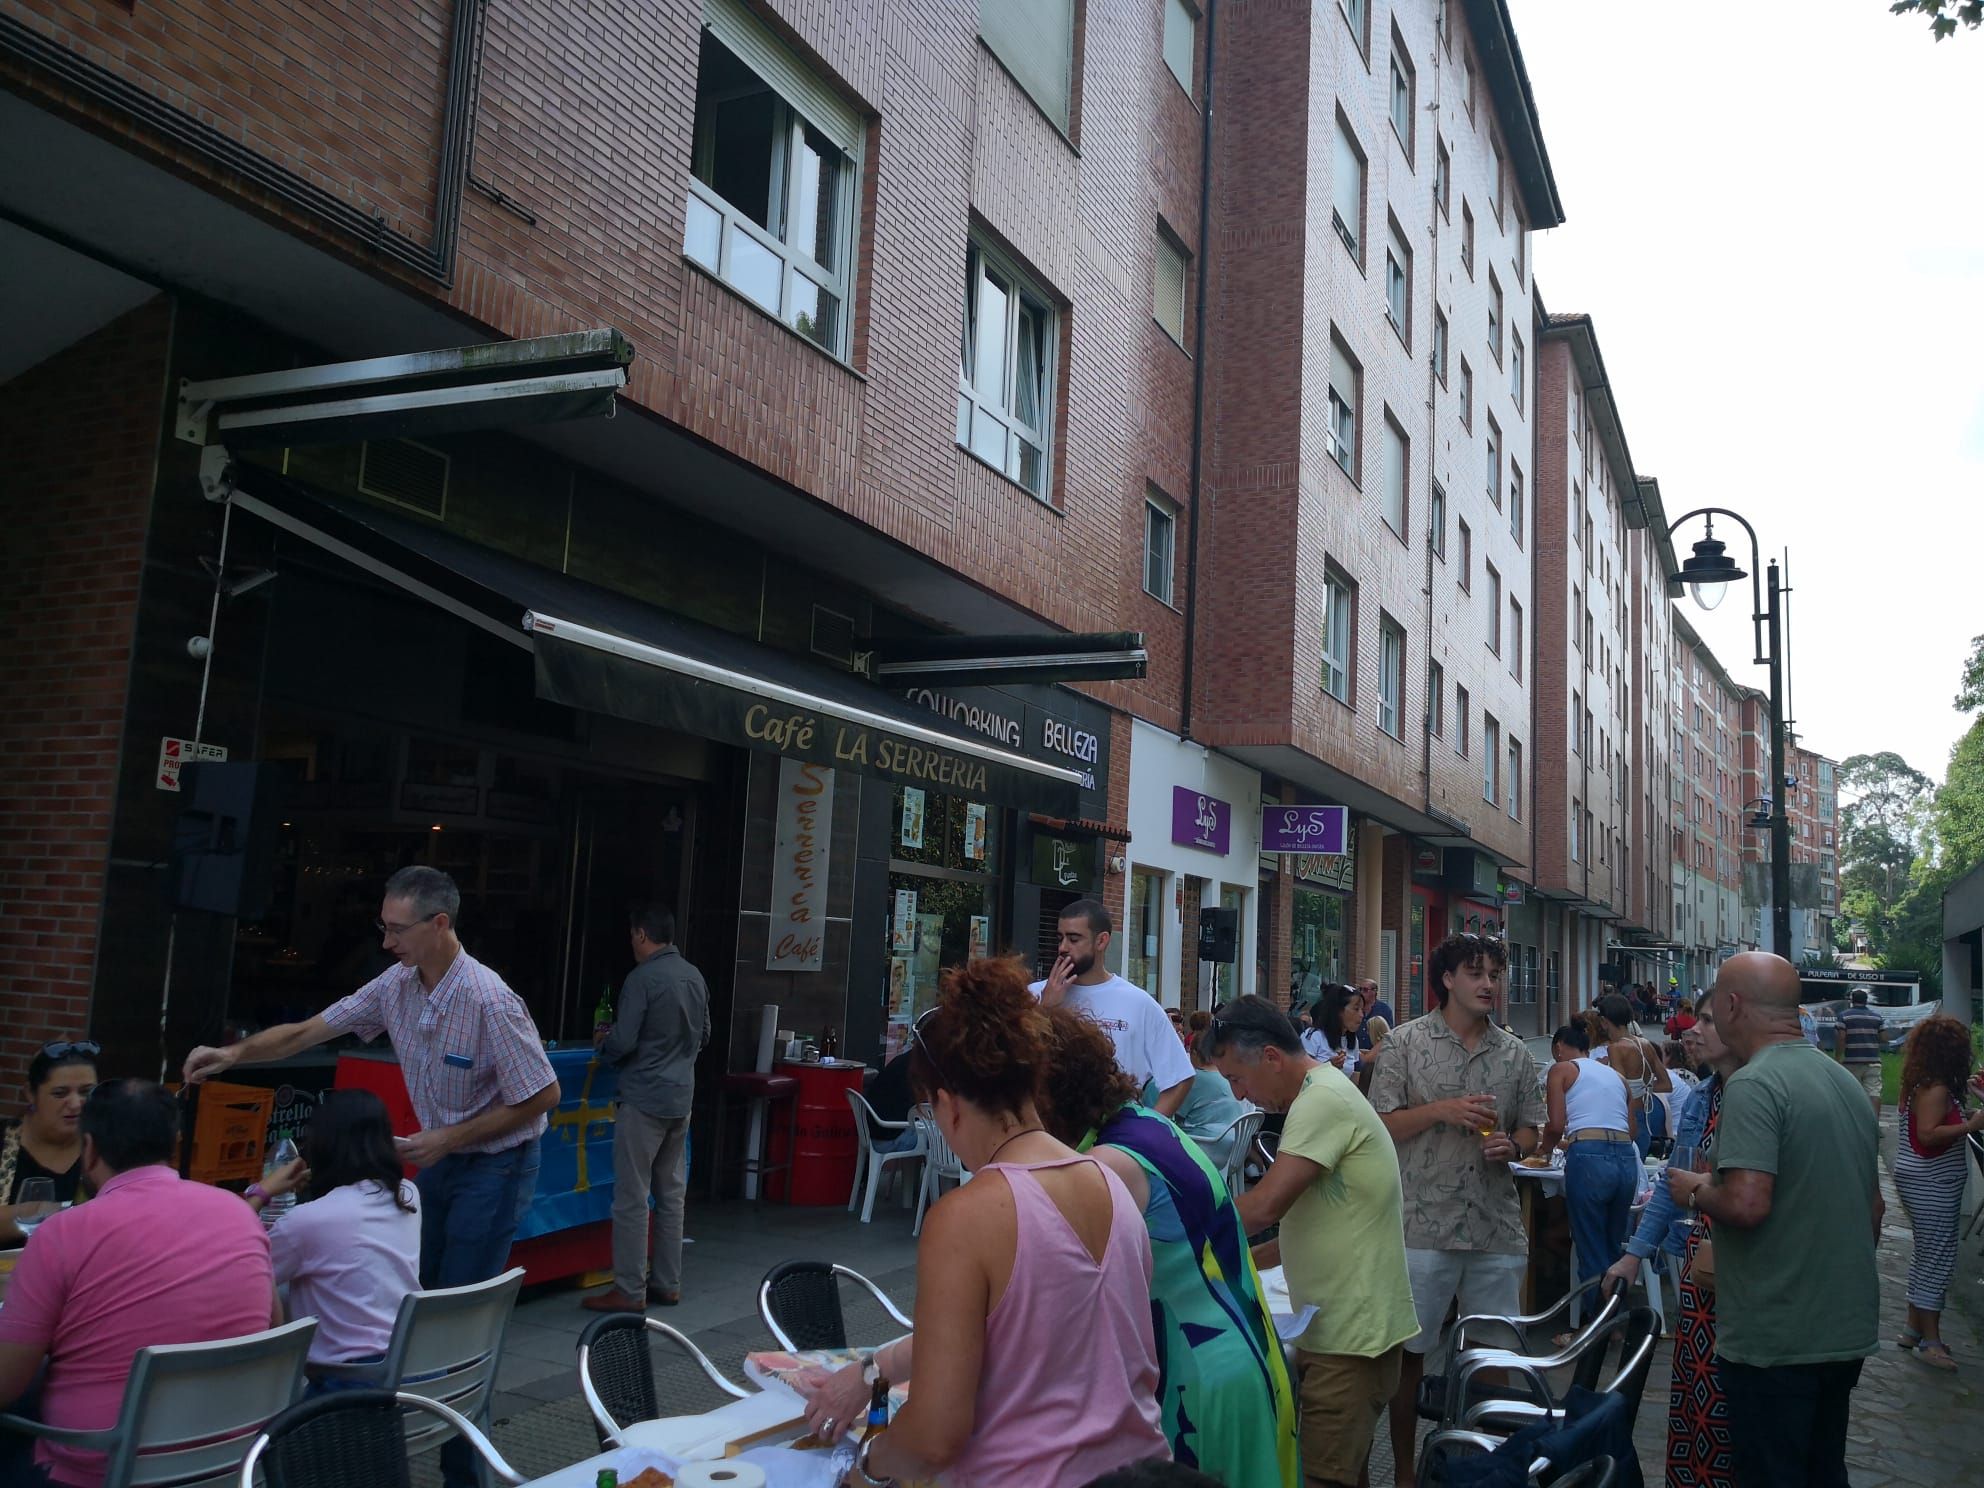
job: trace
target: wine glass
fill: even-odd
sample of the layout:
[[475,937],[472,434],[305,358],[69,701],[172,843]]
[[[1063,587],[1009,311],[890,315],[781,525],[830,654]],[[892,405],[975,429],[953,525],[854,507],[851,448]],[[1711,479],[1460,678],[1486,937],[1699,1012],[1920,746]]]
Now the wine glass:
[[58,1209],[53,1181],[47,1178],[38,1177],[24,1180],[19,1188],[13,1222],[24,1236],[30,1238],[36,1229]]

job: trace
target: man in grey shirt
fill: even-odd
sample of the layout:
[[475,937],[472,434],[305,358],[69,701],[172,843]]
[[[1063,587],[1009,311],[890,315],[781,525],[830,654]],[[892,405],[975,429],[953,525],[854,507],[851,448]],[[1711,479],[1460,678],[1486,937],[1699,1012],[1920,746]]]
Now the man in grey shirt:
[[[619,1069],[619,1105],[616,1119],[612,1251],[615,1286],[582,1302],[586,1309],[603,1312],[644,1312],[649,1300],[665,1307],[679,1303],[685,1186],[683,1160],[693,1096],[696,1057],[709,1040],[708,993],[703,976],[675,947],[675,916],[668,909],[652,906],[630,915],[630,941],[637,963],[624,982],[611,1026],[594,1034],[600,1060]],[[651,1244],[648,1204],[651,1191],[655,1197]]]

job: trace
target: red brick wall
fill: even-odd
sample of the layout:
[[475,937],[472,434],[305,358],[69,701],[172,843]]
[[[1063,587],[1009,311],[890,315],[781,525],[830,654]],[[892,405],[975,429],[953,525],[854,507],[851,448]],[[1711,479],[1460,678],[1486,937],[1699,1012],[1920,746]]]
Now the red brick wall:
[[0,530],[7,532],[8,578],[0,596],[0,754],[8,763],[0,777],[0,1088],[16,1089],[26,1060],[44,1041],[81,1035],[88,1026],[133,635],[165,392],[171,311],[159,297],[0,387],[0,447],[8,452],[7,480],[0,482]]

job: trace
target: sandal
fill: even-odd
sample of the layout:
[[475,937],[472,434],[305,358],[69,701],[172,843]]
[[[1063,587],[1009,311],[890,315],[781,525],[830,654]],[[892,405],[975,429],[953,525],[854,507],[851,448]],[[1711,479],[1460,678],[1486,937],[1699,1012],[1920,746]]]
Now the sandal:
[[1917,1354],[1924,1362],[1932,1367],[1948,1372],[1957,1372],[1959,1367],[1947,1345],[1939,1341],[1934,1342],[1926,1341],[1917,1345]]
[[1896,1346],[1904,1350],[1915,1350],[1923,1339],[1919,1331],[1911,1327],[1904,1325],[1895,1340]]

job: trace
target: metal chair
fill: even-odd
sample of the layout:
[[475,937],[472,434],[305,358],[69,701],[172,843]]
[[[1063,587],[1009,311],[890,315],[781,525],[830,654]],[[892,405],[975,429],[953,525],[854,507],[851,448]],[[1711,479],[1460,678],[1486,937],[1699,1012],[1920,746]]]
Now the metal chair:
[[145,1347],[135,1353],[116,1424],[102,1431],[60,1428],[14,1416],[0,1416],[0,1428],[75,1447],[105,1452],[104,1488],[140,1488],[144,1485],[171,1484],[178,1488],[202,1488],[232,1483],[256,1433],[293,1403],[301,1386],[304,1362],[318,1324],[316,1318],[308,1318],[234,1340]]
[[1470,1363],[1477,1355],[1495,1354],[1518,1361],[1517,1378],[1536,1393],[1526,1397],[1546,1404],[1553,1400],[1547,1388],[1537,1384],[1544,1370],[1577,1363],[1574,1383],[1594,1389],[1602,1362],[1602,1337],[1623,1305],[1623,1292],[1615,1287],[1607,1293],[1603,1304],[1563,1350],[1555,1349],[1555,1336],[1585,1293],[1603,1284],[1603,1276],[1587,1280],[1543,1312],[1518,1316],[1470,1315],[1459,1319],[1449,1337],[1449,1365],[1443,1374],[1424,1377],[1416,1407],[1420,1417],[1447,1426],[1461,1426],[1468,1386],[1479,1365]]
[[962,1184],[971,1176],[943,1136],[929,1107],[920,1103],[912,1109],[911,1119],[922,1135],[926,1148],[926,1158],[917,1203],[913,1235],[919,1235],[924,1214],[929,1204],[941,1195],[943,1182]]
[[[914,1147],[898,1152],[880,1152],[875,1149],[872,1133],[876,1127],[899,1133],[913,1128],[910,1121],[893,1122],[882,1119],[860,1091],[849,1089],[844,1092],[853,1112],[858,1141],[857,1163],[848,1206],[851,1211],[861,1199],[861,1222],[870,1222],[877,1192],[888,1165],[921,1162],[926,1154],[926,1142],[919,1129]],[[909,1196],[906,1188],[903,1193],[903,1206],[908,1208]]]
[[[444,1406],[486,1428],[489,1401],[500,1362],[503,1339],[525,1272],[518,1266],[491,1280],[460,1287],[413,1292],[402,1298],[386,1360],[378,1364],[312,1365],[312,1376],[359,1381],[387,1391],[403,1391]],[[432,1420],[406,1425],[408,1450],[418,1450],[446,1438],[454,1429],[438,1414]]]
[[663,1335],[686,1353],[716,1387],[735,1398],[747,1398],[754,1392],[729,1380],[687,1336],[668,1324],[632,1313],[600,1316],[585,1327],[576,1346],[581,1392],[591,1413],[602,1450],[624,1446],[627,1428],[659,1418],[661,1411],[648,1335]]
[[330,1392],[287,1408],[256,1436],[241,1465],[237,1488],[255,1488],[258,1469],[263,1488],[411,1488],[407,1426],[411,1418],[424,1412],[439,1417],[442,1427],[465,1440],[489,1473],[514,1486],[527,1480],[507,1462],[473,1423],[441,1403],[402,1391],[361,1389]]
[[839,1289],[842,1279],[864,1288],[899,1325],[908,1330],[913,1324],[881,1289],[863,1275],[839,1264],[803,1260],[782,1262],[769,1270],[759,1290],[759,1310],[764,1322],[781,1347],[789,1351],[816,1349],[840,1350],[849,1347]]
[[[1618,1345],[1618,1362],[1610,1379],[1601,1384],[1584,1386],[1599,1393],[1617,1393],[1625,1402],[1629,1419],[1636,1418],[1650,1370],[1653,1352],[1663,1332],[1658,1316],[1649,1307],[1635,1307],[1626,1312],[1621,1322],[1598,1339],[1596,1345],[1580,1357],[1580,1373],[1598,1374],[1614,1340]],[[1563,1400],[1550,1397],[1545,1384],[1546,1403],[1529,1400],[1485,1400],[1468,1408],[1459,1423],[1467,1429],[1514,1429],[1564,1415]],[[1508,1367],[1488,1360],[1474,1367]]]
[[1211,1148],[1230,1140],[1221,1169],[1222,1177],[1231,1196],[1237,1199],[1246,1187],[1245,1171],[1255,1141],[1265,1119],[1265,1112],[1246,1112],[1238,1117],[1220,1134],[1204,1145]]

